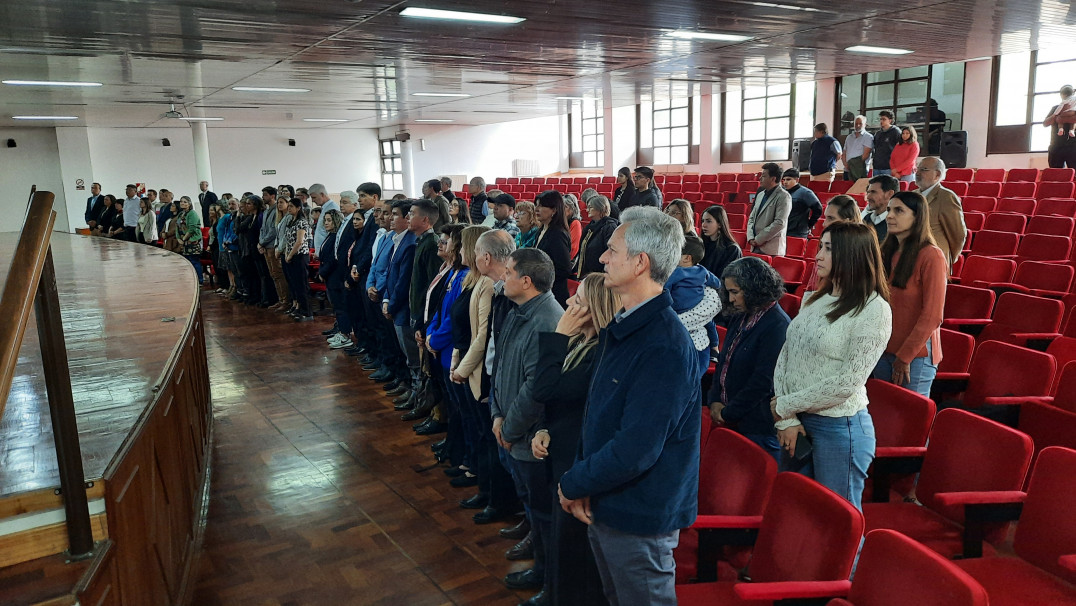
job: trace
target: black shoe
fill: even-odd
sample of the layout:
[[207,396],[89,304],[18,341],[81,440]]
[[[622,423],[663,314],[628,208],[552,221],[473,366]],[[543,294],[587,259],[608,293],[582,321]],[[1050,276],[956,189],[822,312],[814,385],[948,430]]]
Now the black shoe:
[[[416,409],[412,409],[401,417],[401,420],[408,421],[427,418],[429,414],[429,411],[423,411]],[[425,422],[413,425],[413,429],[417,430],[420,426],[425,424]]]
[[433,417],[428,417],[417,423],[412,425],[412,429],[417,431],[417,430],[430,424],[434,422]]
[[386,396],[398,396],[407,393],[410,391],[406,385],[399,385],[391,390],[386,391]]
[[382,383],[387,382],[393,379],[395,375],[386,369],[387,368],[383,368],[369,377],[376,382]]
[[519,605],[520,606],[549,606],[550,602],[544,589],[541,590],[541,591]]
[[503,520],[511,516],[513,512],[511,512],[488,505],[481,511],[475,514],[472,518],[475,524],[487,524]]
[[[422,436],[433,435],[446,432],[448,427],[447,424],[434,421],[434,422],[426,426],[416,429],[415,433]],[[471,485],[477,485],[477,479],[475,479],[475,484]]]
[[312,315],[295,315],[294,318],[296,322],[306,322],[311,321],[314,319]]
[[327,336],[331,335],[337,332],[338,332],[337,326],[335,325],[330,328],[330,329],[322,331],[321,334]]
[[467,499],[464,499],[459,502],[459,506],[464,509],[484,509],[488,503],[489,499],[488,495],[482,493],[478,493]]
[[446,439],[443,439],[431,445],[431,450],[436,451],[445,448],[446,444]]
[[395,389],[400,386],[401,386],[401,382],[397,379],[394,378],[393,380],[389,382],[382,385],[382,387],[386,392],[391,391]]
[[411,410],[413,407],[413,403],[411,399],[412,392],[406,391],[393,400],[394,410],[400,411],[407,410]]
[[261,308],[267,308],[273,305],[275,303],[272,303],[264,301],[261,301],[256,304],[256,307]]
[[518,524],[512,527],[503,528],[499,530],[499,535],[505,538],[515,540],[522,540],[530,533],[530,524],[525,516]]
[[349,356],[354,357],[358,357],[362,355],[362,354],[358,352],[357,348],[353,346],[345,349],[345,353]]
[[376,371],[382,368],[383,366],[373,361],[366,363],[362,364],[361,369],[367,371]]
[[534,559],[534,548],[532,535],[528,534],[525,538],[505,552],[505,558],[510,561],[529,560]]
[[511,589],[526,590],[538,590],[542,588],[544,583],[542,577],[532,569],[510,573],[504,578],[504,582],[507,587]]
[[449,477],[453,478],[465,475],[467,472],[467,470],[461,468],[457,466],[458,467],[450,467],[443,470],[444,474]]
[[378,361],[369,355],[356,354],[355,358],[356,357],[362,356],[359,361],[361,365],[379,365]]
[[450,481],[450,485],[456,488],[477,486],[478,482],[477,476],[466,472],[465,474],[454,478]]

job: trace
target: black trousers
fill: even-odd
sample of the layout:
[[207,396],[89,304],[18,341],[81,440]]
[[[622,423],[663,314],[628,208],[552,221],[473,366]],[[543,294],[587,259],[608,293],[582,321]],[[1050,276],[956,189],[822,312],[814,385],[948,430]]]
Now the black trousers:
[[261,281],[259,277],[253,254],[240,257],[241,277],[241,283],[246,290],[244,299],[256,302],[261,301]]
[[1050,168],[1076,168],[1076,145],[1070,144],[1068,145],[1052,145],[1048,151],[1048,163]]
[[552,503],[549,497],[550,469],[548,460],[538,461],[524,461],[513,459],[512,464],[515,468],[518,482],[516,487],[525,494],[521,495],[528,508],[535,559],[533,569],[545,576],[548,562],[548,549],[554,545],[552,541]]
[[263,254],[255,254],[253,260],[259,284],[260,293],[261,295],[259,301],[264,304],[271,305],[275,304],[279,301],[266,259]]
[[545,588],[552,604],[560,606],[602,606],[608,604],[588,536],[587,525],[581,522],[560,507],[557,489],[559,484],[555,481],[550,484],[552,513],[551,533],[547,542]]
[[294,302],[296,302],[299,313],[304,316],[312,316],[309,304],[308,293],[307,268],[309,260],[309,254],[295,254],[290,262],[285,261],[282,268]]

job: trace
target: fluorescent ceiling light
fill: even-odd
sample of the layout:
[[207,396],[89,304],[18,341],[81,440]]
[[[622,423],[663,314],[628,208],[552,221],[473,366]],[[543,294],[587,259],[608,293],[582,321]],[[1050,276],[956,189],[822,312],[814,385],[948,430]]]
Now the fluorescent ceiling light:
[[302,120],[305,122],[327,122],[331,123],[340,122],[345,122],[349,120],[345,119],[339,119],[317,118],[307,118]]
[[455,120],[447,119],[416,119],[412,122],[427,123],[447,123],[452,122]]
[[858,45],[856,46],[847,47],[845,50],[849,52],[871,54],[894,55],[900,55],[909,54],[914,51],[911,50],[896,48]]
[[274,92],[289,93],[293,92],[298,93],[303,93],[310,92],[310,89],[300,88],[270,87],[258,87],[236,86],[231,90],[243,92]]
[[716,41],[739,42],[749,40],[753,37],[742,35],[704,32],[689,30],[677,30],[667,34],[672,37],[682,39],[695,39]]
[[819,9],[807,7],[803,7],[787,4],[754,1],[747,3],[755,6],[771,8],[778,8],[784,10],[793,10],[807,12],[821,12]]
[[557,100],[564,100],[568,101],[581,100],[585,100],[585,98],[583,97],[569,96],[559,96],[554,98]]
[[225,119],[222,117],[181,117],[180,120],[191,122],[221,121]]
[[12,116],[12,119],[19,120],[75,120],[79,118],[76,116],[46,116],[24,115],[19,116]]
[[427,97],[469,97],[469,94],[461,93],[444,93],[422,92],[412,93],[412,96]]
[[3,80],[2,84],[25,86],[47,86],[70,87],[100,87],[103,83],[95,82],[85,82],[73,81],[69,82],[59,81],[44,81],[22,80]]
[[411,17],[450,20],[467,21],[474,22],[504,24],[516,24],[526,20],[523,18],[508,16],[479,13],[432,9],[425,8],[407,7],[401,13],[402,16]]

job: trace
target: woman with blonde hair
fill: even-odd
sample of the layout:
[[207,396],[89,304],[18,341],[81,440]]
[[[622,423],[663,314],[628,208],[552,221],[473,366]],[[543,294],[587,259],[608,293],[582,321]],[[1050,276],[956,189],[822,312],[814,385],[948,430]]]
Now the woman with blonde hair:
[[535,205],[531,202],[518,202],[515,209],[517,225],[521,231],[516,237],[516,247],[520,248],[535,247],[541,229],[538,222]]
[[606,604],[601,582],[587,535],[587,526],[560,508],[557,481],[574,463],[582,430],[586,399],[597,356],[598,335],[614,318],[621,305],[620,297],[605,285],[605,273],[591,273],[582,281],[575,295],[568,300],[568,307],[553,333],[539,333],[534,398],[545,405],[544,418],[530,442],[535,457],[548,460],[551,473],[549,498],[553,500],[552,540],[546,541],[545,593],[551,603],[566,605]]
[[678,198],[671,201],[666,207],[664,213],[676,219],[682,224],[685,234],[697,235],[694,220],[694,212],[687,200]]

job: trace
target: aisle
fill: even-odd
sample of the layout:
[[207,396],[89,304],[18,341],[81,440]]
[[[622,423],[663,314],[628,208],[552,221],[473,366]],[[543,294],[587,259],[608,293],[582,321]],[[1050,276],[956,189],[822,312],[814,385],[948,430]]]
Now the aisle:
[[473,494],[474,489],[453,489],[439,468],[419,473],[414,470],[433,462],[429,447],[434,440],[418,437],[354,359],[327,348],[320,334],[330,319],[300,324],[272,312],[235,304],[204,290],[202,299],[215,418],[211,500],[193,604],[206,605],[388,604],[407,606],[451,604],[513,605],[530,595],[510,592],[500,581],[507,572],[526,568],[530,563],[509,563],[502,555],[513,543],[496,535],[499,525],[476,526],[456,502]]

